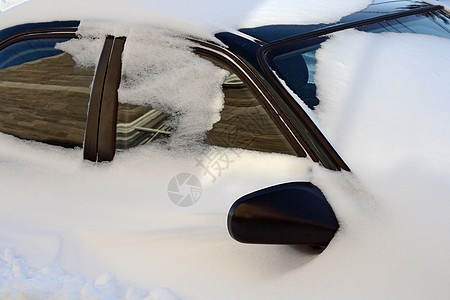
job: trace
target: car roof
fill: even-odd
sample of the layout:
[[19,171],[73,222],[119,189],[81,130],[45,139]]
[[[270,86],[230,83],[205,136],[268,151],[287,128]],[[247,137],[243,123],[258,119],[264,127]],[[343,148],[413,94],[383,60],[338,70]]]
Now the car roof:
[[308,25],[270,25],[252,28],[243,28],[233,32],[220,32],[215,34],[215,37],[228,47],[233,52],[239,55],[243,58],[259,71],[261,71],[257,58],[257,52],[263,46],[269,46],[278,43],[283,43],[288,40],[301,38],[306,35],[317,35],[326,34],[333,31],[345,29],[359,23],[378,21],[392,16],[409,15],[420,13],[425,13],[442,8],[441,6],[435,5],[420,1],[401,0],[397,1],[375,0],[372,4],[365,9],[345,17],[336,23]]
[[401,1],[375,1],[365,9],[345,17],[336,23],[326,24],[304,25],[270,25],[253,28],[245,28],[239,29],[239,32],[246,34],[265,43],[269,43],[280,40],[325,28],[330,28],[339,25],[381,17],[397,13],[406,12],[420,8],[422,9],[436,7],[425,2],[411,1]]

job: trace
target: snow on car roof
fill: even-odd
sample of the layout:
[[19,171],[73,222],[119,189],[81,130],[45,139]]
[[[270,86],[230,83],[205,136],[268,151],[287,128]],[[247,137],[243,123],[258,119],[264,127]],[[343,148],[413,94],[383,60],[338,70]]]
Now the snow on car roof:
[[96,1],[82,0],[60,0],[57,5],[51,0],[30,0],[18,6],[4,12],[0,19],[0,27],[3,28],[22,23],[61,20],[80,20],[91,19],[154,25],[173,29],[195,35],[210,34],[222,30],[260,26],[270,24],[311,24],[337,22],[342,17],[363,9],[370,4],[372,0],[348,0],[344,2],[338,2],[330,0],[304,0],[300,1],[278,0],[263,1],[259,0],[239,1],[215,1],[201,0],[194,3],[181,0],[164,1],[156,0],[143,1],[135,0],[100,0]]
[[[396,13],[408,12],[413,9],[421,8],[422,9],[432,7],[432,4],[424,3],[417,4],[417,2],[406,0],[404,1],[376,1],[371,5],[365,9],[344,17],[336,22],[329,23],[325,22],[321,22],[320,24],[306,24],[302,23],[298,24],[282,24],[275,23],[272,25],[250,28],[243,28],[239,30],[244,33],[254,37],[260,40],[268,43],[284,39],[293,36],[325,28],[332,27],[337,25],[377,18]],[[442,3],[434,3],[438,5]]]

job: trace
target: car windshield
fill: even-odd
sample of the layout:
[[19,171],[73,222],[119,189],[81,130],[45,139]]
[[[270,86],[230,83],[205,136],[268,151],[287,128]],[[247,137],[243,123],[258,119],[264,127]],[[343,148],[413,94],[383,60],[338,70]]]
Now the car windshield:
[[[319,104],[319,100],[316,96],[316,87],[314,82],[314,78],[316,63],[315,52],[327,38],[325,35],[321,37],[309,39],[283,45],[272,50],[268,54],[268,62],[271,68],[276,74],[308,107],[312,109]],[[428,34],[441,37],[450,38],[450,16],[443,11],[437,10],[430,13],[408,16],[355,28],[361,31],[377,33],[384,32],[413,33]]]

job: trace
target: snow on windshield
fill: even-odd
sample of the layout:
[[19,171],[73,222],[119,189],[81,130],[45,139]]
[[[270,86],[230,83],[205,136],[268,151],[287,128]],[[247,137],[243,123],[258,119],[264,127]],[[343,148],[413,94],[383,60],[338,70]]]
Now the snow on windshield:
[[[371,216],[377,219],[367,233],[372,230],[377,244],[371,249],[383,264],[403,269],[401,277],[395,284],[413,283],[423,286],[417,291],[442,297],[448,292],[449,264],[450,237],[446,231],[450,226],[448,198],[450,194],[450,141],[449,103],[450,87],[448,80],[450,39],[433,36],[401,33],[385,33],[377,34],[349,30],[333,34],[330,39],[322,44],[316,55],[318,62],[315,78],[321,103],[316,110],[321,127],[367,191],[371,193],[378,209],[371,208]],[[343,204],[335,204],[335,210]]]
[[[448,96],[450,92],[450,87],[446,78],[450,67],[450,60],[446,59],[450,45],[449,39],[426,35],[390,33],[374,34],[349,30],[332,35],[331,39],[322,44],[316,55],[318,61],[315,79],[318,85],[318,94],[322,104],[318,106],[317,113],[320,124],[338,150],[353,167],[354,171],[363,173],[367,169],[379,169],[384,166],[383,172],[402,164],[409,165],[425,164],[428,169],[445,170],[444,166],[450,166],[450,132]],[[365,169],[359,171],[359,166]]]

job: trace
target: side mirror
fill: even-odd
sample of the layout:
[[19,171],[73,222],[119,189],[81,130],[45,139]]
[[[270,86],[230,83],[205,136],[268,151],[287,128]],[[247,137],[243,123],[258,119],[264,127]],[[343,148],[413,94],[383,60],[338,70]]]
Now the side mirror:
[[321,191],[310,182],[292,182],[269,187],[246,195],[237,200],[230,209],[228,216],[228,231],[233,238],[240,242],[262,244],[289,244],[319,246],[327,246],[339,227],[335,214]]

